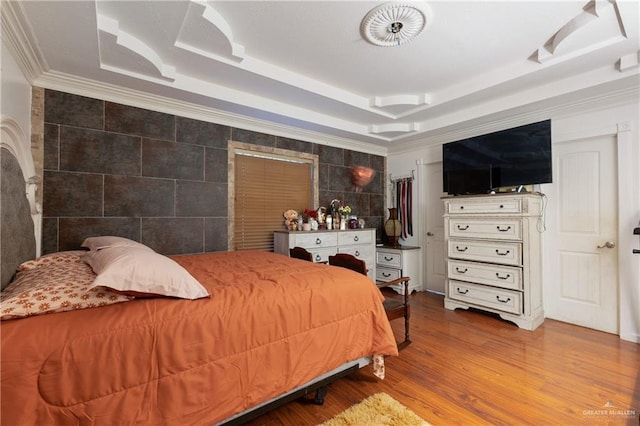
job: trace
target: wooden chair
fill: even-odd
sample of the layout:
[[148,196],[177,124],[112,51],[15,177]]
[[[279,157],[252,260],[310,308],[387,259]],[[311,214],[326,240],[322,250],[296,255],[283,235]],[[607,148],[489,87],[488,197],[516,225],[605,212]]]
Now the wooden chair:
[[[404,318],[405,333],[404,340],[398,344],[398,350],[403,349],[411,343],[409,332],[410,304],[409,303],[409,277],[401,277],[391,281],[377,281],[375,285],[379,288],[389,287],[395,285],[403,285],[403,299],[399,300],[394,298],[385,298],[383,304],[387,317],[390,321],[399,318]],[[352,255],[344,253],[339,253],[329,257],[329,265],[333,265],[350,269],[367,276],[366,262]]]
[[312,253],[301,247],[294,247],[289,250],[290,257],[304,260],[308,261],[313,262],[313,258]]

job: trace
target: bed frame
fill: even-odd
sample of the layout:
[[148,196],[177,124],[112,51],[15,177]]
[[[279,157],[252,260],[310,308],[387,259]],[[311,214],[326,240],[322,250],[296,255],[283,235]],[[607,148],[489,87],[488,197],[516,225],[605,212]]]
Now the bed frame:
[[305,384],[278,397],[258,405],[225,420],[219,425],[230,426],[234,426],[241,425],[285,404],[305,397],[315,391],[315,397],[308,401],[317,405],[322,405],[327,392],[328,385],[336,380],[356,372],[361,368],[370,363],[370,358],[365,357],[345,364]]

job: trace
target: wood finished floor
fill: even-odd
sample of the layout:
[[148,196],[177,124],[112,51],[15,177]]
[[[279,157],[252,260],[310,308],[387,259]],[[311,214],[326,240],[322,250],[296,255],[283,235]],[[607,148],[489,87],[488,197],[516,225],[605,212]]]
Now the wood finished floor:
[[[386,392],[433,425],[478,424],[507,425],[576,425],[587,424],[638,425],[640,413],[640,345],[620,340],[617,336],[548,319],[534,332],[519,329],[515,325],[479,311],[444,310],[442,296],[422,292],[412,294],[411,344],[396,357],[386,358],[386,377],[382,382],[374,377],[369,366],[352,375],[331,384],[323,407],[294,401],[246,424],[251,425],[317,425],[375,392]],[[402,320],[392,321],[397,338],[402,337]]]

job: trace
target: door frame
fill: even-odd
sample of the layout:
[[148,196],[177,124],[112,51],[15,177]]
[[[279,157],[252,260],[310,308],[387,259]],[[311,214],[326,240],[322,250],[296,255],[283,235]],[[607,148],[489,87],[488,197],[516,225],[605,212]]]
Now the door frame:
[[[639,190],[634,183],[634,158],[638,153],[634,153],[632,124],[629,120],[595,128],[584,128],[578,131],[569,131],[563,133],[561,129],[553,129],[553,144],[605,136],[613,136],[616,142],[617,167],[618,217],[617,241],[619,246],[618,265],[618,334],[622,339],[640,343],[640,332],[637,318],[640,310],[640,283],[634,283],[634,277],[640,276],[639,269],[639,261],[632,259],[633,236],[631,231],[637,224],[638,218],[633,216],[633,212],[638,210],[638,194],[633,194]],[[555,248],[559,245],[557,236],[549,234],[544,238],[543,247]],[[550,268],[544,267],[544,283],[552,283]],[[549,257],[553,251],[545,249],[544,263],[549,266],[551,262]],[[544,184],[541,191],[544,192]]]

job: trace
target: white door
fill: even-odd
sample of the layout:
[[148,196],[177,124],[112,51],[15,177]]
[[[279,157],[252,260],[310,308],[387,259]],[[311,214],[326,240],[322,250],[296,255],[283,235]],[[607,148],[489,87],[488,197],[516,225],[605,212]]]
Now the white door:
[[427,164],[425,169],[426,191],[426,204],[425,208],[426,216],[426,237],[425,235],[426,246],[424,264],[425,264],[426,290],[439,293],[444,294],[445,290],[446,267],[444,237],[444,204],[441,198],[445,194],[442,190],[442,163]]
[[545,297],[545,316],[554,319],[612,333],[618,333],[618,255],[616,243],[617,231],[617,157],[615,136],[601,136],[592,138],[553,144],[554,184],[544,186],[549,198],[548,212],[549,254],[546,258],[551,269],[544,287]]

